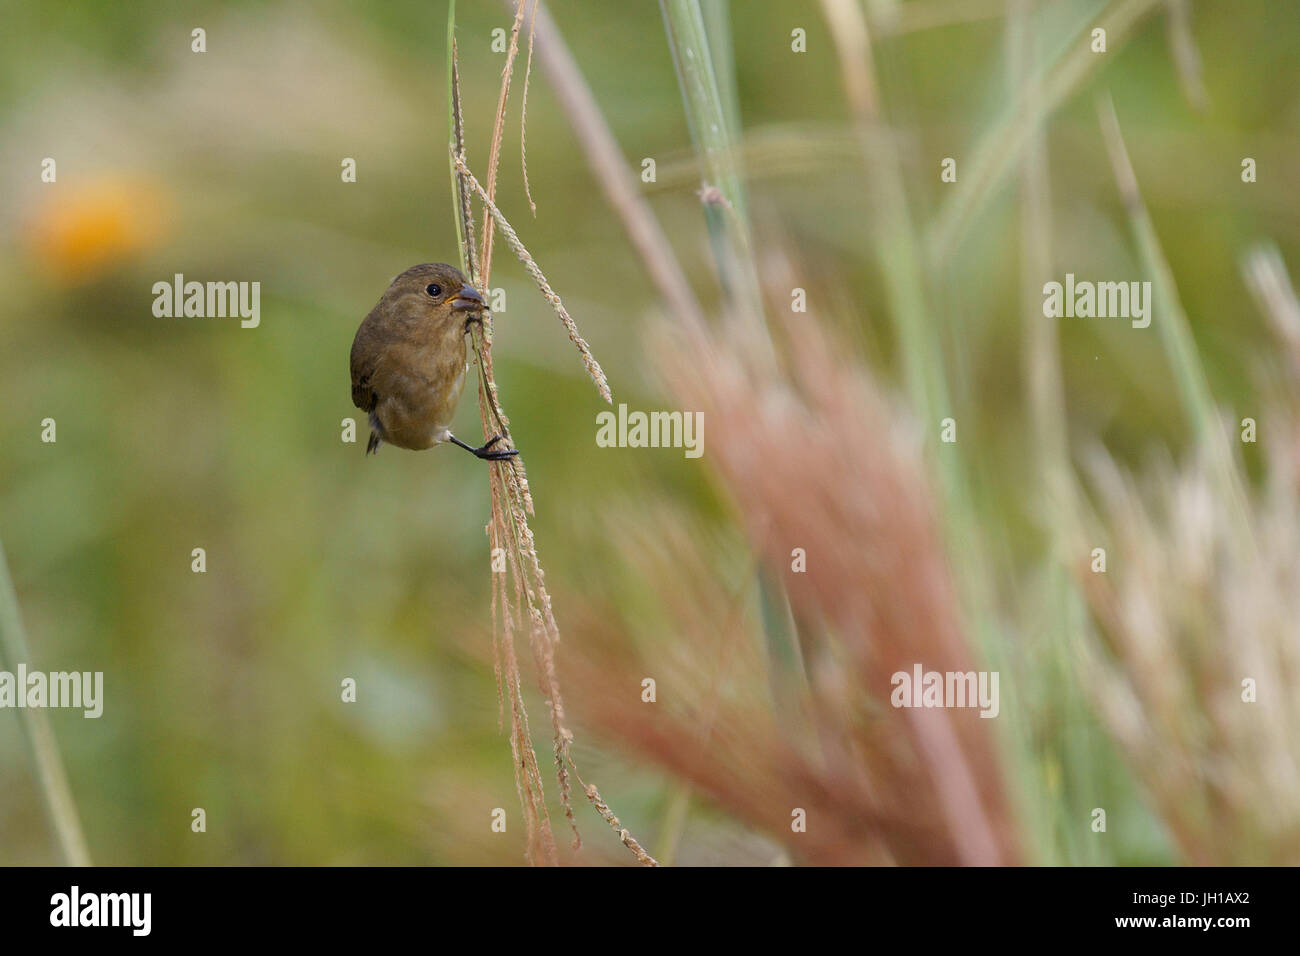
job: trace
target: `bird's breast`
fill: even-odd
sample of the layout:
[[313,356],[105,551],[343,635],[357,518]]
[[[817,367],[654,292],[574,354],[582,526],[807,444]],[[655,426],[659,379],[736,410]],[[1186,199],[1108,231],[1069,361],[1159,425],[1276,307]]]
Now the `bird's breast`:
[[432,343],[404,350],[402,372],[394,377],[394,388],[390,394],[381,396],[376,412],[384,433],[383,438],[391,444],[410,449],[425,449],[446,440],[463,390],[467,371],[466,350],[463,340],[456,342],[443,342],[440,347]]
[[438,423],[442,428],[449,428],[463,390],[468,364],[462,361],[456,374],[444,387],[441,395],[436,397],[436,402],[439,407],[446,410],[445,418]]

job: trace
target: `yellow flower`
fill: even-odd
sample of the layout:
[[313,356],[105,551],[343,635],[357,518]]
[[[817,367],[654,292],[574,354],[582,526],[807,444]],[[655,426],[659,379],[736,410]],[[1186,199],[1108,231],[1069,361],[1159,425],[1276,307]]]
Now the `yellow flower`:
[[29,225],[30,248],[35,258],[49,271],[65,279],[81,281],[98,275],[156,242],[165,231],[170,205],[164,192],[156,184],[126,177],[106,177],[83,185],[52,184],[46,187],[49,196],[38,208]]

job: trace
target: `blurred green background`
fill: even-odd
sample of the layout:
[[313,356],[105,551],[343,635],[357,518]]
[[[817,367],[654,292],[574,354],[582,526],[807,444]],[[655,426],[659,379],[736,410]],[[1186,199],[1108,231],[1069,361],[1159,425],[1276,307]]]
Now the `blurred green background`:
[[[4,4],[0,37],[0,408],[0,524],[38,669],[105,672],[104,717],[51,712],[94,860],[112,864],[516,863],[522,859],[522,828],[495,839],[486,826],[491,807],[518,812],[507,738],[498,732],[491,662],[485,465],[452,448],[416,454],[385,447],[375,459],[340,441],[341,419],[360,415],[349,403],[348,351],[357,325],[395,274],[416,262],[456,260],[446,157],[444,4],[369,2]],[[1052,119],[1049,144],[1057,262],[1082,277],[1139,277],[1096,118],[1092,94],[1109,89],[1217,398],[1250,415],[1253,375],[1272,340],[1243,288],[1237,258],[1249,241],[1271,236],[1293,268],[1300,260],[1300,37],[1294,0],[1193,4],[1208,104],[1197,112],[1184,97],[1161,16],[1150,19]],[[612,451],[594,446],[594,416],[602,407],[554,316],[506,247],[497,245],[492,283],[507,293],[497,319],[496,374],[538,505],[534,528],[562,627],[577,604],[615,602],[642,609],[644,634],[675,640],[608,524],[662,499],[707,527],[727,521],[706,466],[673,450]],[[812,300],[840,304],[831,320],[888,382],[897,381],[892,334],[866,224],[872,216],[829,35],[817,4],[735,3],[731,17],[755,233],[797,253]],[[529,216],[519,169],[519,73],[507,123],[498,199],[582,329],[620,401],[638,409],[666,407],[645,359],[644,327],[661,307],[536,64],[528,104],[527,159],[537,218]],[[1029,574],[1042,554],[1024,506],[1033,480],[1023,395],[1016,211],[1008,200],[981,216],[954,266],[961,297],[944,305],[964,433],[972,435],[979,511]],[[658,4],[555,1],[549,5],[632,167],[654,156],[659,180],[645,187],[701,298],[717,302],[688,131]],[[939,159],[965,156],[1006,97],[1005,36],[997,4],[917,4],[958,11],[956,23],[881,37],[877,62],[916,217],[926,220],[943,199]],[[1127,322],[1063,322],[1062,353],[1071,425],[1132,462],[1187,438],[1157,338],[1127,336]],[[0,864],[56,861],[16,714],[0,713]],[[472,167],[482,169],[504,56],[491,50],[491,30],[511,23],[503,4],[460,4],[461,65]],[[654,835],[667,809],[670,781],[577,726],[580,760],[632,831]],[[245,330],[233,319],[155,319],[151,286],[179,272],[194,280],[261,281],[261,327]],[[681,862],[764,862],[766,849],[714,836],[690,843]],[[1124,862],[1170,862],[1166,840],[1153,822],[1127,838]],[[592,862],[623,859],[595,816],[580,808]],[[1081,4],[1047,2],[1037,11],[1044,34]],[[456,431],[477,434],[477,411],[467,389]],[[702,805],[693,811],[716,834],[727,817]],[[1138,800],[1116,763],[1115,801]],[[1241,157],[1259,161],[1259,183],[1240,182]],[[358,679],[358,703],[339,703],[342,678]],[[208,833],[190,833],[191,808],[207,809]],[[790,52],[792,28],[807,29],[808,54]],[[192,28],[207,30],[207,53],[190,52]],[[57,183],[41,183],[42,158],[57,160]],[[357,183],[340,181],[342,158],[356,158]],[[207,573],[190,572],[194,547],[207,549]],[[45,417],[57,420],[57,444],[40,442]]]

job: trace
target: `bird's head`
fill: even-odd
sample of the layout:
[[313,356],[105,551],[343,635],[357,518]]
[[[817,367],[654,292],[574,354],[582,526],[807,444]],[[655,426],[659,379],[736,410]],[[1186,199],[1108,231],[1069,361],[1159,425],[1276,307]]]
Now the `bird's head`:
[[385,303],[391,308],[408,316],[440,322],[455,320],[463,323],[468,315],[476,314],[486,307],[480,293],[470,284],[456,267],[443,263],[427,263],[414,266],[394,278],[384,296]]

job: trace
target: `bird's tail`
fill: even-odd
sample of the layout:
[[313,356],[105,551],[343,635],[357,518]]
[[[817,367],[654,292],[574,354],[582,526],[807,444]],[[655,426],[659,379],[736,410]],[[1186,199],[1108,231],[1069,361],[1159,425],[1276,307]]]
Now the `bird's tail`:
[[377,453],[378,448],[381,443],[381,439],[377,432],[373,431],[370,434],[365,454],[368,455]]

